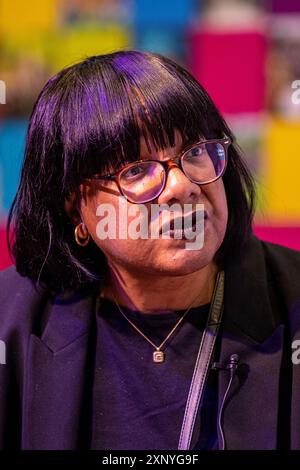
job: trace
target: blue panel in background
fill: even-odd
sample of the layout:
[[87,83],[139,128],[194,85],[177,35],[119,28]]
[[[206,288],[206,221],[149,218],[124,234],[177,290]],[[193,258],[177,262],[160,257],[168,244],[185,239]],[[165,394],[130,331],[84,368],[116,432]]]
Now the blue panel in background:
[[164,27],[166,28],[152,27],[148,26],[144,28],[136,28],[135,35],[136,35],[135,40],[136,46],[139,50],[143,50],[158,53],[175,58],[183,58],[186,54],[186,50],[185,33],[180,28]]
[[199,10],[200,1],[194,0],[133,0],[133,11],[134,21],[138,27],[149,25],[166,26],[166,25],[175,27],[186,26]]
[[9,120],[9,119],[0,124],[0,214],[5,215],[8,211],[15,195],[18,186],[22,161],[24,156],[25,139],[28,123],[27,119],[19,119]]

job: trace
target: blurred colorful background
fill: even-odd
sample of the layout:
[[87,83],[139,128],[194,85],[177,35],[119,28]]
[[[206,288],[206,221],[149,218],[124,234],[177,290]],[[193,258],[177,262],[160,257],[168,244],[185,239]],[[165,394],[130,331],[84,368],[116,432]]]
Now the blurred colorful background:
[[236,134],[240,145],[257,181],[258,197],[254,231],[261,238],[300,250],[300,0],[63,0],[0,0],[0,270],[12,264],[8,255],[5,240],[5,226],[7,214],[17,188],[24,149],[24,141],[30,112],[39,92],[49,77],[63,67],[83,59],[89,55],[107,53],[120,49],[139,49],[162,53],[174,59],[189,69],[208,91]]

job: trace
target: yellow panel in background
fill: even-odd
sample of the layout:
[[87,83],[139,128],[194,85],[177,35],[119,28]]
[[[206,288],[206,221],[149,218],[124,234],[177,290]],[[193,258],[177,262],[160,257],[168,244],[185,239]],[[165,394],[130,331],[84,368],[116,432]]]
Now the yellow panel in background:
[[4,41],[13,39],[16,42],[24,37],[33,36],[41,32],[52,30],[56,25],[59,0],[0,0],[0,35]]
[[128,49],[132,47],[133,41],[130,29],[117,24],[101,23],[80,27],[68,27],[56,34],[47,42],[46,49],[47,59],[55,71],[59,70],[64,67],[84,59],[88,56],[109,53],[121,49]]
[[281,223],[292,223],[299,222],[300,218],[300,121],[289,121],[277,118],[271,118],[267,125],[265,143],[265,166],[262,177],[264,194],[264,211],[268,218],[268,222]]
[[6,63],[10,63],[14,64],[16,60],[31,59],[37,60],[41,63],[46,63],[46,53],[45,48],[49,39],[49,33],[44,33],[46,34],[41,34],[30,37],[28,36],[21,39],[20,36],[17,38],[10,38],[5,40],[4,44],[1,44],[2,54],[2,58],[6,60]]

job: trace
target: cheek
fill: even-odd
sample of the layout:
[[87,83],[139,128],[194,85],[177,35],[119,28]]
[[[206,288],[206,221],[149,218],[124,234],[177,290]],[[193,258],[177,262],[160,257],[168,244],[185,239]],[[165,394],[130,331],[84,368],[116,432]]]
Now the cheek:
[[227,215],[228,211],[226,194],[224,185],[222,180],[219,180],[215,183],[216,185],[213,189],[214,208],[219,215],[223,215],[223,217],[227,219]]
[[219,207],[220,205],[220,211],[223,216],[223,220],[227,223],[228,215],[228,209],[226,193],[223,184],[222,185],[222,190],[220,193],[220,202]]
[[98,204],[96,200],[92,199],[90,200],[89,200],[87,204],[83,205],[81,205],[81,212],[83,220],[89,232],[94,239],[95,239],[97,223],[98,222],[97,211]]
[[96,198],[91,198],[81,209],[84,221],[95,243],[107,254],[127,254],[131,257],[137,254],[137,244],[142,243],[146,248],[147,240],[138,238],[137,240],[135,235],[140,229],[140,222],[144,228],[148,228],[148,209],[144,206],[142,211],[139,210],[139,206],[127,203],[126,199],[121,197],[117,198],[105,197],[105,195],[100,195]]
[[211,220],[216,230],[221,233],[224,233],[226,229],[228,218],[228,210],[227,199],[224,185],[222,180],[218,180],[207,190],[206,195],[207,200],[208,204],[211,208]]
[[147,264],[153,257],[155,252],[152,240],[148,239],[140,239],[142,238],[135,239],[128,236],[120,238],[119,226],[117,224],[116,229],[116,237],[100,239],[97,233],[92,237],[97,245],[104,253],[109,263],[117,263],[123,265],[128,265],[133,263],[137,265],[146,266]]
[[220,216],[223,214],[224,217],[227,217],[228,208],[227,205],[227,199],[224,184],[222,179],[214,182],[207,186],[205,190],[205,198],[212,209],[214,214]]

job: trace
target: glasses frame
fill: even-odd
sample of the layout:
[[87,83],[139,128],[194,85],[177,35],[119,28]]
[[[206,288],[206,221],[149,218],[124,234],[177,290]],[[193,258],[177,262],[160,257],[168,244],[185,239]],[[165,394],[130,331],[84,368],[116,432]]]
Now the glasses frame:
[[[228,160],[228,148],[232,141],[229,137],[226,136],[221,139],[203,140],[190,145],[181,152],[179,156],[165,160],[147,159],[142,159],[126,164],[119,170],[114,173],[104,175],[96,174],[84,179],[89,180],[98,180],[115,181],[121,194],[130,202],[136,204],[142,204],[154,200],[164,191],[166,184],[168,173],[174,166],[174,164],[179,168],[190,181],[201,186],[209,184],[217,180],[222,177],[226,169]],[[120,182],[121,174],[137,164],[143,162],[153,162],[158,163],[164,168],[164,181],[161,190],[156,196],[141,202],[132,201],[123,191]],[[225,149],[225,165],[220,175],[204,183],[200,183],[190,178],[185,172],[182,162],[184,157],[192,148],[205,144],[212,144],[214,143],[221,143]]]

